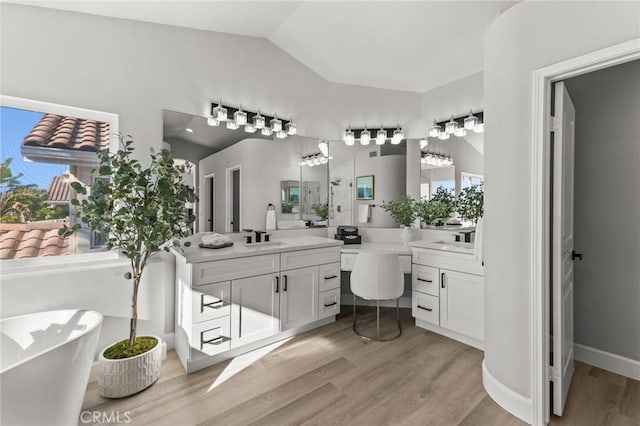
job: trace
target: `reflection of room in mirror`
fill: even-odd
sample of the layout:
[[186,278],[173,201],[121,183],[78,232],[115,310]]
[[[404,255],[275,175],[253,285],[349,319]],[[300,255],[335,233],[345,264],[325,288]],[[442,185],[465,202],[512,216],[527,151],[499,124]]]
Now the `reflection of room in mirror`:
[[[319,226],[322,222],[313,209],[313,204],[326,204],[328,191],[327,164],[305,167],[300,166],[301,157],[318,151],[319,139],[296,135],[283,139],[276,139],[227,129],[223,126],[209,127],[205,118],[171,111],[164,111],[163,139],[171,148],[174,154],[197,165],[197,187],[199,198],[197,217],[198,227],[200,231],[228,232],[232,230],[250,229],[265,230],[267,209],[269,203],[276,207],[276,223],[287,229],[305,227],[305,221],[312,226]],[[240,169],[236,187],[231,183],[229,171]],[[283,189],[283,182],[288,184]]]
[[[349,225],[356,225],[360,227],[396,227],[400,226],[380,207],[384,202],[396,200],[406,194],[406,142],[396,145],[363,145],[346,146],[342,141],[330,143],[330,153],[333,158],[330,162],[330,226]],[[356,178],[360,178],[360,192],[356,187]]]

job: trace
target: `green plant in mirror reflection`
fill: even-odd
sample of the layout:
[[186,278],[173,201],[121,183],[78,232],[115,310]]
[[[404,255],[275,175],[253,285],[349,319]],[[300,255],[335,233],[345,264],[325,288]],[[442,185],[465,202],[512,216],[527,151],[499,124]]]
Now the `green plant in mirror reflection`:
[[319,202],[315,203],[311,206],[311,207],[315,214],[320,217],[321,220],[327,220],[329,216],[329,210],[328,203],[324,203]]
[[475,185],[462,189],[456,201],[456,211],[463,220],[470,220],[475,223],[483,214],[483,185]]
[[382,204],[382,208],[398,223],[403,226],[411,226],[417,217],[417,211],[416,209],[417,201],[411,197],[405,195],[399,199]]
[[421,220],[423,224],[430,224],[439,219],[448,219],[454,214],[456,205],[455,198],[452,191],[442,186],[437,188],[437,189],[430,199],[424,199],[417,203],[417,215]]

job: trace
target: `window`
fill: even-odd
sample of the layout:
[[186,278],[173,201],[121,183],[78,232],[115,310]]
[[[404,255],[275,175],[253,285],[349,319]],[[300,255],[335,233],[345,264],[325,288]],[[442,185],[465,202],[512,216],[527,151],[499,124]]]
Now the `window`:
[[483,183],[483,175],[467,173],[462,171],[461,176],[461,189],[462,189],[474,186],[482,185]]
[[2,141],[0,156],[0,257],[1,261],[29,258],[64,256],[104,251],[105,236],[99,233],[83,230],[66,239],[58,236],[58,230],[64,225],[74,224],[74,207],[69,203],[75,192],[69,187],[72,181],[79,181],[88,185],[92,183],[92,171],[97,163],[96,151],[110,147],[110,134],[113,124],[117,125],[117,117],[113,115],[10,97],[1,97],[0,118],[0,134]]

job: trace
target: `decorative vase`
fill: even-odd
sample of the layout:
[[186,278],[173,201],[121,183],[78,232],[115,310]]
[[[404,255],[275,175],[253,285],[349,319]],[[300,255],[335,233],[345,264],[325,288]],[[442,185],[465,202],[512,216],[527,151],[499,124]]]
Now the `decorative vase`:
[[108,346],[99,353],[98,376],[99,392],[101,396],[109,398],[122,398],[139,392],[147,388],[157,381],[160,375],[161,359],[161,340],[156,336],[144,336],[156,338],[157,343],[153,348],[146,352],[133,357],[121,359],[108,359],[104,357],[104,351],[114,344]]
[[409,242],[413,240],[412,231],[411,227],[405,226],[404,225],[401,234],[401,241],[402,241],[404,245],[408,245]]

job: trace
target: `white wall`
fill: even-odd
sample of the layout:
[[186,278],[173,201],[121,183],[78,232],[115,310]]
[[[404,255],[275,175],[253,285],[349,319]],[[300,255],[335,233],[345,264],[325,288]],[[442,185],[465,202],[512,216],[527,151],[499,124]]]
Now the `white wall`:
[[638,17],[640,13],[640,3],[586,2],[521,2],[507,10],[490,25],[485,37],[484,81],[485,124],[485,362],[489,372],[500,382],[526,399],[531,398],[531,335],[530,331],[531,293],[531,212],[532,72],[536,69],[640,36]]
[[640,59],[632,62],[567,80],[566,84],[576,109],[575,198],[574,240],[576,251],[584,253],[584,261],[574,263],[574,284],[575,342],[590,347],[640,361],[640,226],[637,221],[640,210],[640,119]]

